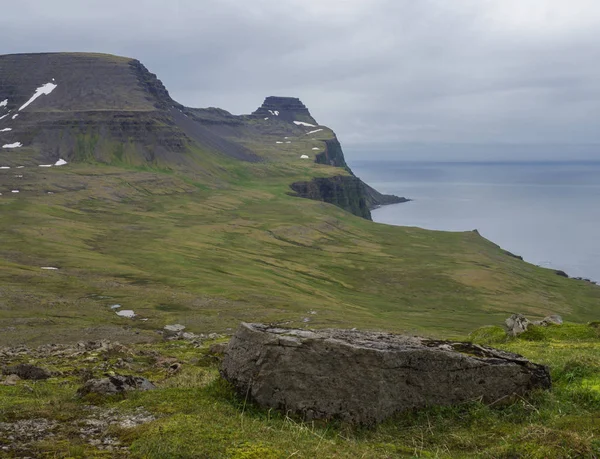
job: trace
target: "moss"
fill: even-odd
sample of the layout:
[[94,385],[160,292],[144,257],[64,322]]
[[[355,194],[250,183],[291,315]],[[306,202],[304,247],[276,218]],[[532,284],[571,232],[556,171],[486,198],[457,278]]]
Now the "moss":
[[473,342],[477,344],[489,345],[502,343],[507,341],[508,338],[506,332],[502,327],[496,326],[486,326],[478,329],[473,332],[469,335],[469,339]]

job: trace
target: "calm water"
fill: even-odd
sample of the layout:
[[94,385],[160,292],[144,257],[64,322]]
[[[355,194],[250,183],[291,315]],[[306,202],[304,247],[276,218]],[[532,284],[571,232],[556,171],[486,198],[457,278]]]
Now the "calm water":
[[355,161],[350,165],[357,175],[380,191],[413,198],[414,202],[383,207],[373,212],[373,219],[381,223],[441,230],[462,231],[477,229],[485,237],[534,264],[566,271],[570,276],[589,278],[600,282],[600,162],[574,163],[431,163]]

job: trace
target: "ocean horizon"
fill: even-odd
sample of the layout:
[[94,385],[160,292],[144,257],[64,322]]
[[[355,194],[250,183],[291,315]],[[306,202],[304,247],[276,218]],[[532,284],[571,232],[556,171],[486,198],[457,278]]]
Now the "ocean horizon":
[[600,161],[551,161],[439,162],[358,160],[349,162],[355,174],[383,193],[394,194],[412,199],[411,202],[381,207],[372,212],[374,222],[403,226],[411,226],[434,230],[455,231],[469,231],[477,229],[481,235],[511,252],[521,256],[528,262],[548,268],[565,271],[572,277],[581,277],[600,282],[600,240],[597,235],[600,223]]

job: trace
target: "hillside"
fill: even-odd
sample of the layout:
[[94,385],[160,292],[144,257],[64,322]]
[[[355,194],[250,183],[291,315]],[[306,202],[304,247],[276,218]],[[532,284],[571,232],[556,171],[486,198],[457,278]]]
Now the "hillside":
[[[498,323],[514,311],[536,317],[558,312],[572,322],[597,319],[600,307],[600,287],[565,278],[511,256],[475,232],[451,233],[379,225],[370,221],[369,208],[401,199],[380,195],[352,174],[333,130],[319,124],[298,98],[270,97],[251,115],[235,116],[219,108],[189,108],[172,100],[163,84],[138,61],[107,55],[65,53],[0,56],[0,120],[0,279],[0,343],[74,342],[83,339],[112,338],[127,342],[158,339],[157,331],[167,324],[184,323],[193,332],[228,332],[242,320],[286,323],[292,326],[370,328],[453,336],[489,323]],[[118,316],[111,307],[116,304],[137,314],[133,319]]]

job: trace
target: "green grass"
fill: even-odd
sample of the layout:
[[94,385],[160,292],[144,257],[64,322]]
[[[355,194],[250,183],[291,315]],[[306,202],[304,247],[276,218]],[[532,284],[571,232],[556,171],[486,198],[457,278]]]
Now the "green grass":
[[[383,329],[449,337],[462,334],[487,323],[499,323],[516,311],[535,318],[556,312],[573,321],[587,321],[599,318],[600,287],[566,278],[506,255],[502,249],[473,232],[453,233],[387,226],[363,220],[330,205],[289,196],[289,182],[344,172],[338,169],[264,154],[270,160],[255,164],[242,163],[205,153],[194,157],[203,164],[202,173],[189,174],[147,166],[143,167],[72,164],[66,169],[28,170],[18,183],[22,192],[17,196],[2,196],[0,227],[0,330],[0,343],[67,341],[107,336],[125,341],[155,338],[154,330],[176,321],[197,332],[225,331],[243,321],[285,322],[293,326],[307,326],[302,320],[313,310],[308,326]],[[138,320],[119,319],[109,307],[117,302],[139,314]],[[290,154],[298,157],[305,144],[289,146],[298,150]],[[60,271],[42,271],[41,266],[59,266]]]
[[[553,389],[517,399],[509,405],[488,406],[476,401],[453,407],[438,407],[401,414],[376,427],[369,428],[352,426],[335,421],[307,423],[272,410],[264,410],[237,396],[218,375],[217,362],[206,354],[206,348],[199,350],[184,342],[135,345],[119,353],[94,353],[68,359],[53,357],[34,362],[62,372],[62,376],[34,384],[31,391],[23,381],[16,387],[0,387],[0,422],[12,422],[18,419],[41,418],[60,421],[60,426],[53,440],[33,445],[30,453],[36,457],[105,457],[103,452],[81,442],[74,430],[79,420],[86,416],[86,406],[93,403],[102,410],[115,409],[119,412],[130,413],[141,408],[153,414],[158,420],[135,428],[112,428],[112,434],[129,447],[132,458],[315,458],[383,458],[396,457],[475,458],[594,458],[600,454],[600,333],[587,325],[567,324],[562,327],[535,330],[543,339],[508,338],[497,336],[496,347],[523,354],[534,361],[548,365],[553,377]],[[93,369],[97,362],[90,362],[90,355],[108,363],[110,369],[122,357],[129,356],[134,372],[144,375],[157,382],[159,389],[151,392],[130,394],[126,397],[98,397],[79,399],[74,395],[80,384],[76,371],[85,368]],[[156,363],[162,357],[170,357],[183,363],[182,372],[169,376]]]

